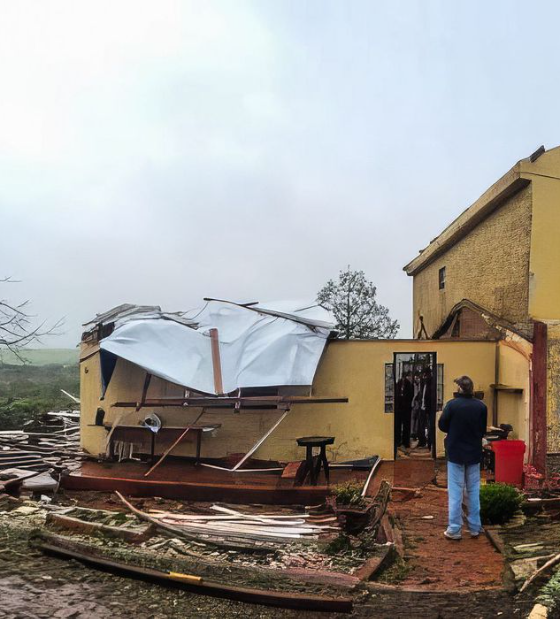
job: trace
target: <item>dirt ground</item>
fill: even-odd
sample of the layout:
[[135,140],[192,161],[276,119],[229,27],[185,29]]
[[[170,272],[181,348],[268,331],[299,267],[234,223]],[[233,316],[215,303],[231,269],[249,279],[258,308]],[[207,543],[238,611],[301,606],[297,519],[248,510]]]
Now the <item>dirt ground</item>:
[[[383,464],[378,479],[388,478],[397,490],[393,491],[392,500],[388,508],[389,515],[402,534],[405,553],[404,560],[383,576],[381,580],[407,587],[414,587],[429,591],[454,590],[478,590],[503,587],[504,557],[496,551],[485,535],[472,540],[466,531],[461,541],[449,541],[442,536],[447,526],[447,502],[445,464],[434,465],[433,461],[399,461]],[[417,493],[403,489],[418,489]]]
[[473,540],[468,534],[460,541],[450,541],[441,536],[447,525],[447,509],[444,500],[447,496],[436,489],[431,491],[424,489],[420,497],[412,500],[400,493],[396,493],[389,510],[396,523],[402,530],[405,549],[405,564],[403,577],[399,583],[403,586],[422,586],[428,590],[480,590],[484,588],[501,588],[503,571],[505,567],[503,556],[497,552],[485,535]]
[[444,594],[436,592],[421,593],[402,591],[374,591],[358,599],[351,615],[316,613],[253,605],[193,594],[108,574],[85,567],[78,563],[45,556],[30,549],[26,539],[3,529],[0,533],[0,618],[427,618],[525,618],[532,603],[530,599],[518,600],[497,590],[472,594]]
[[[389,514],[402,538],[405,557],[382,574],[379,580],[360,587],[354,597],[354,609],[352,615],[324,614],[246,604],[203,596],[105,573],[71,561],[46,556],[29,545],[29,529],[15,527],[5,515],[0,522],[0,618],[345,618],[526,618],[534,602],[535,591],[519,597],[505,591],[503,587],[504,558],[491,545],[486,536],[476,540],[448,541],[441,536],[446,524],[446,507],[445,478],[440,471],[434,487],[434,462],[383,464],[377,480],[389,479],[397,489],[389,506]],[[113,510],[120,508],[118,502],[110,493],[65,493],[60,502]],[[512,533],[516,543],[525,540],[520,530]],[[421,489],[416,493],[400,489]],[[539,528],[534,528],[533,539]]]

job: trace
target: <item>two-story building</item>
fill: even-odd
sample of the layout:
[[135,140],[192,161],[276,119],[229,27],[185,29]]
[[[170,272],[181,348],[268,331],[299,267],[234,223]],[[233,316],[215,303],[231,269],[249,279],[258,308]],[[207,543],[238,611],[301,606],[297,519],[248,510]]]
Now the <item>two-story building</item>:
[[454,221],[403,269],[413,278],[413,311],[415,338],[446,339],[498,338],[508,345],[500,350],[511,355],[525,355],[529,363],[528,372],[506,377],[501,371],[503,354],[496,357],[496,378],[493,397],[494,421],[498,420],[499,412],[505,410],[521,427],[522,422],[513,412],[527,410],[522,401],[529,399],[528,435],[531,461],[541,471],[560,457],[560,147],[547,151],[542,147],[529,157],[518,162]]

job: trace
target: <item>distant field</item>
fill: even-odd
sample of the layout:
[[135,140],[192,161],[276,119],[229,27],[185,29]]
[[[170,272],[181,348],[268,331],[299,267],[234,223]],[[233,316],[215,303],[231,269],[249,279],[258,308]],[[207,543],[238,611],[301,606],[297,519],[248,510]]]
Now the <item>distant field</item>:
[[[79,351],[76,347],[75,349],[24,349],[20,352],[22,357],[30,364],[37,366],[43,366],[51,364],[64,365],[73,365],[78,363],[79,355]],[[11,352],[0,348],[0,364],[19,365],[23,363]]]
[[79,395],[79,370],[77,349],[24,349],[23,356],[29,362],[24,364],[14,355],[0,348],[0,430],[20,430],[25,423],[48,411],[76,409],[76,404],[60,391],[63,389],[74,395]]

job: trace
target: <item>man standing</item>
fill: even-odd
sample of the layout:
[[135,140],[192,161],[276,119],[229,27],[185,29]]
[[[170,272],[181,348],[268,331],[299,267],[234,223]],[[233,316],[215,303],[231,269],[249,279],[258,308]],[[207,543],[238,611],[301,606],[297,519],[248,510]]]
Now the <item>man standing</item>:
[[412,373],[405,370],[404,374],[398,382],[396,388],[395,411],[395,448],[402,446],[406,449],[410,448],[411,409],[414,388],[412,382]]
[[430,368],[426,367],[422,372],[421,387],[419,397],[420,409],[418,415],[418,423],[417,427],[419,440],[417,446],[424,449],[427,445],[430,450],[432,446],[432,435],[435,411],[432,405],[432,376]]
[[444,534],[448,539],[461,540],[462,516],[462,499],[466,487],[468,501],[468,511],[467,524],[472,537],[478,537],[482,528],[480,518],[480,463],[482,459],[482,439],[486,431],[487,419],[487,407],[483,402],[473,397],[473,381],[467,376],[462,376],[455,380],[458,387],[458,392],[453,399],[446,404],[438,425],[440,430],[447,434],[445,444],[447,456],[449,519],[448,527]]

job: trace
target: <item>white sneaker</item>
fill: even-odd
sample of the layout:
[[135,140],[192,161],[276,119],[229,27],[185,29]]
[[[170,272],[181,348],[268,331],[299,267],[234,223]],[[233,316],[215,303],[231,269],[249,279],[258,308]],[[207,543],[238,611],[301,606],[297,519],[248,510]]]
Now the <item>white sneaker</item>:
[[444,531],[444,535],[447,539],[454,540],[461,540],[462,537],[460,533],[451,533],[447,530]]

